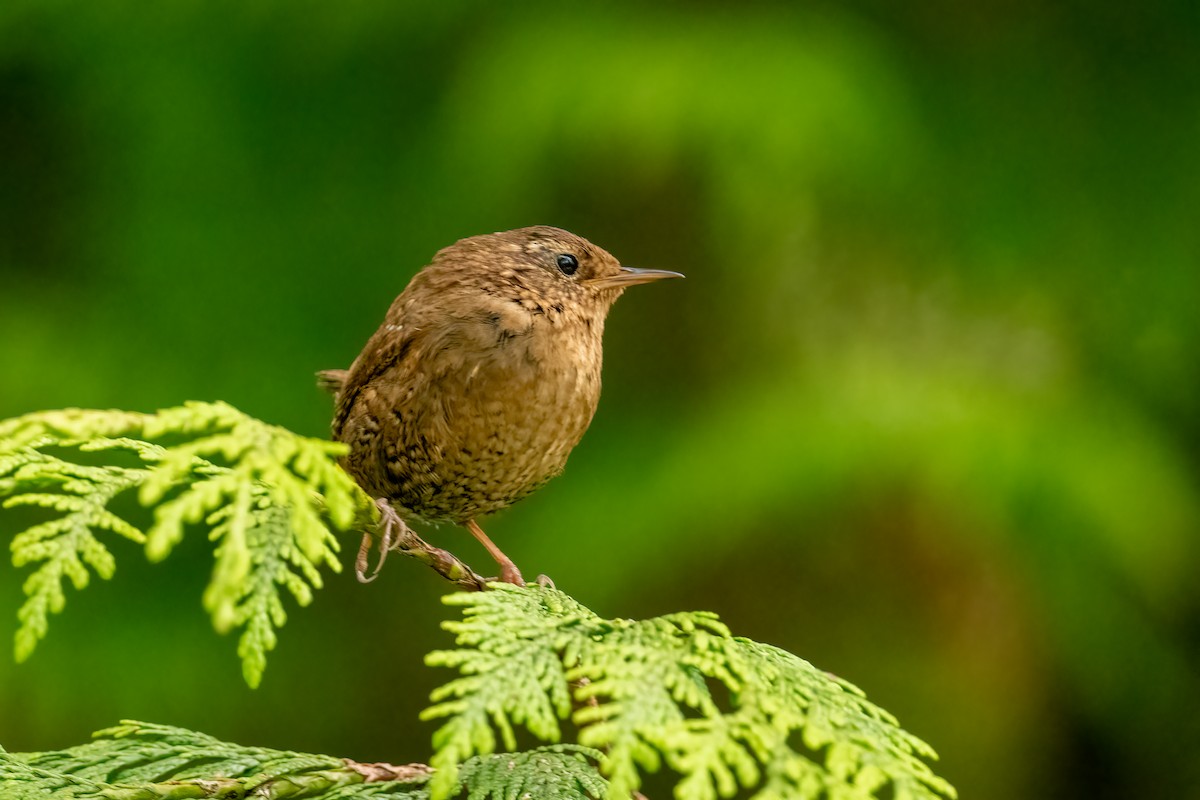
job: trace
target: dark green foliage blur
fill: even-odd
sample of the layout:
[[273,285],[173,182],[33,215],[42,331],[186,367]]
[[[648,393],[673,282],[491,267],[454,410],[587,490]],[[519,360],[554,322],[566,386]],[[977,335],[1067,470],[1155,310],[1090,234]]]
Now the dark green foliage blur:
[[[1200,415],[1200,104],[1200,15],[1193,4],[876,3],[568,4],[9,1],[0,8],[0,418],[63,405],[151,410],[190,399],[222,401],[310,436],[326,432],[331,402],[314,387],[315,370],[348,365],[410,276],[439,248],[466,235],[546,222],[586,235],[631,265],[682,270],[687,281],[629,290],[610,317],[602,408],[563,477],[484,526],[528,574],[542,573],[603,616],[641,617],[697,607],[717,611],[735,632],[780,646],[854,682],[942,754],[938,770],[968,798],[1200,797]],[[259,691],[244,686],[233,640],[214,635],[199,602],[210,563],[199,535],[152,568],[134,545],[116,540],[117,576],[76,594],[27,664],[0,657],[0,744],[12,751],[66,748],[124,717],[154,720],[249,744],[404,763],[428,757],[431,727],[416,718],[441,676],[421,665],[423,653],[448,644],[437,576],[398,557],[370,587],[343,572],[287,623]],[[15,630],[22,575],[0,561],[0,632]],[[483,570],[488,558],[463,531],[447,527],[429,535]],[[0,515],[0,540],[35,518],[15,511]]]

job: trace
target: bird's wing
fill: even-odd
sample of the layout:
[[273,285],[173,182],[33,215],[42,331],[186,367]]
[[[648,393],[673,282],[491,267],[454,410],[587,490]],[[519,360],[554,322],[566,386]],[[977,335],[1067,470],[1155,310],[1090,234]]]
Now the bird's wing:
[[386,323],[372,337],[346,374],[336,397],[336,409],[333,425],[334,438],[340,438],[341,432],[363,389],[384,373],[393,372],[392,379],[402,386],[411,382],[411,377],[417,373],[416,361],[419,357],[419,343],[424,338],[421,330],[414,328],[402,328],[395,330]]
[[[442,397],[439,388],[448,380],[469,380],[476,364],[494,361],[498,349],[530,332],[530,313],[510,302],[499,299],[473,297],[470,311],[456,306],[450,293],[442,293],[435,301],[416,306],[403,295],[393,304],[383,324],[371,338],[344,378],[337,394],[337,407],[333,428],[335,437],[339,438],[342,430],[365,389],[385,374],[391,400],[396,401],[406,395],[424,398],[413,410],[430,407]],[[435,415],[428,424],[443,424],[448,414]]]

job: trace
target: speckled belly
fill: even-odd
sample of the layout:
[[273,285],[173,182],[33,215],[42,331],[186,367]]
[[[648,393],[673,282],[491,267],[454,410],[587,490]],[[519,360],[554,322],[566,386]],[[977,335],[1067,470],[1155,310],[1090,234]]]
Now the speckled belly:
[[599,397],[599,374],[583,374],[573,366],[558,371],[538,370],[506,371],[499,365],[490,374],[486,370],[447,379],[442,385],[432,387],[404,417],[390,417],[396,436],[382,436],[390,500],[401,507],[427,520],[461,522],[505,508],[533,491],[563,470],[570,452],[589,425]]

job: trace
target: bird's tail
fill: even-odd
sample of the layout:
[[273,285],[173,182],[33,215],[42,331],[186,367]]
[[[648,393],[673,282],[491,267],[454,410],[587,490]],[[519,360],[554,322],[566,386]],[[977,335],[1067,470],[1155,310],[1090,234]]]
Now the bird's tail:
[[317,385],[322,389],[330,393],[335,395],[339,393],[344,385],[348,374],[348,370],[325,370],[317,373]]

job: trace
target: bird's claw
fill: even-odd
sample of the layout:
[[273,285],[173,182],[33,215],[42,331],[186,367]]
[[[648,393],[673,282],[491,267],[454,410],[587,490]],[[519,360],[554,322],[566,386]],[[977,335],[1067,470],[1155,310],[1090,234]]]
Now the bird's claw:
[[[369,567],[369,560],[370,552],[374,539],[372,532],[364,532],[356,559],[355,564],[355,571],[356,577],[359,582],[364,584],[372,582],[378,574],[378,567],[374,573],[368,576],[367,571]],[[381,556],[381,563],[383,559]]]
[[374,537],[371,531],[364,533],[356,560],[356,576],[360,583],[369,583],[375,580],[386,561],[388,553],[396,543],[400,532],[407,526],[385,498],[376,498],[375,503],[381,514],[377,527],[380,532],[379,559],[373,571],[368,576],[369,556]]

